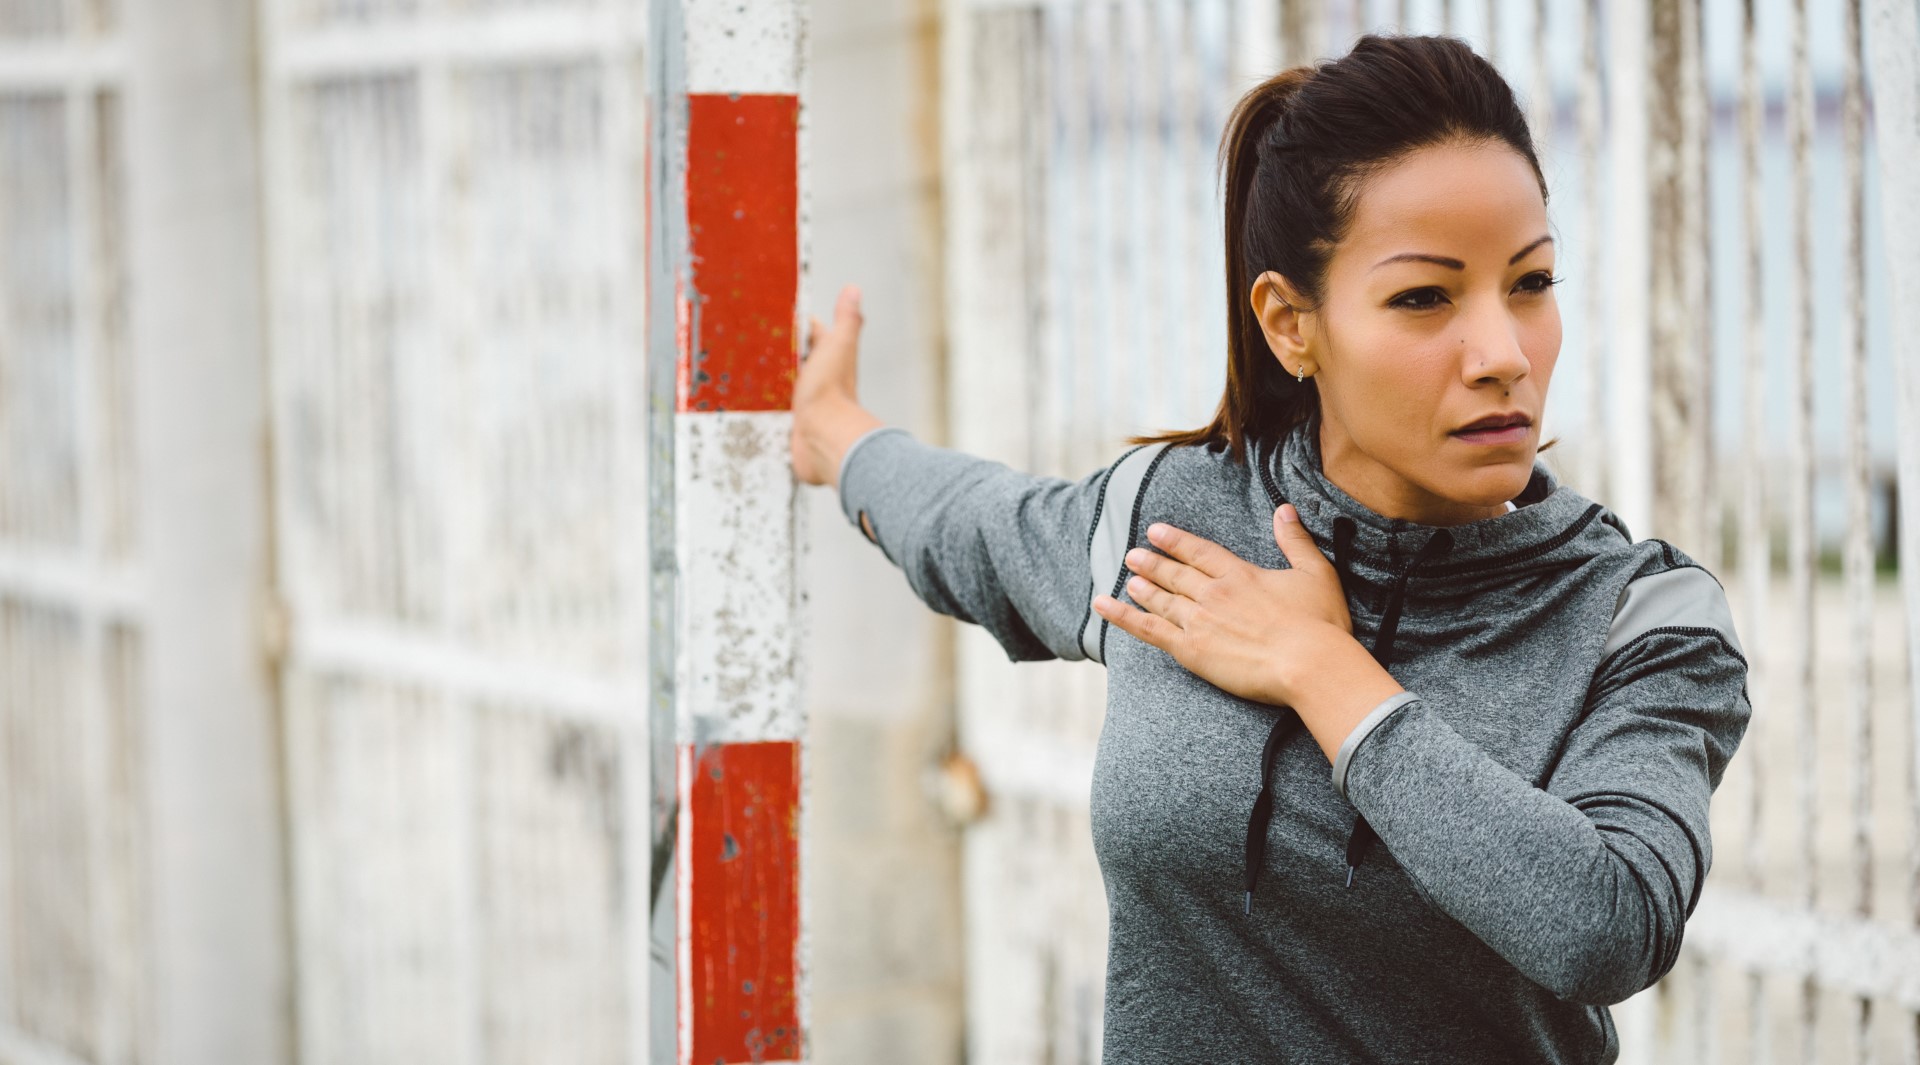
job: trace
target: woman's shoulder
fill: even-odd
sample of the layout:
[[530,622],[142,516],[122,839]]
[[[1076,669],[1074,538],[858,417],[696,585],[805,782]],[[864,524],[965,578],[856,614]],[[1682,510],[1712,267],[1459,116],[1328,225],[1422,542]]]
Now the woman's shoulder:
[[1715,638],[1744,660],[1742,645],[1735,626],[1732,607],[1722,583],[1708,567],[1671,542],[1656,537],[1633,542],[1622,550],[1624,575],[1602,659],[1647,636],[1658,633],[1685,633]]
[[1146,526],[1162,521],[1228,547],[1241,557],[1267,566],[1279,566],[1280,558],[1271,531],[1273,506],[1256,465],[1236,459],[1230,450],[1199,443],[1154,442],[1131,449],[1115,462],[1102,505],[1110,520],[1125,522],[1132,545],[1144,544]]

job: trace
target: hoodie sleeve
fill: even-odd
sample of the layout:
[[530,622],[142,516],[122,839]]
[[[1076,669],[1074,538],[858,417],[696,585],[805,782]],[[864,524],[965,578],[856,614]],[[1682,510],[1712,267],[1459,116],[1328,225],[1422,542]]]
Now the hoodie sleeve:
[[987,628],[1013,661],[1097,658],[1099,650],[1084,637],[1105,621],[1092,612],[1091,543],[1111,465],[1074,480],[1026,474],[1002,463],[925,443],[898,427],[870,429],[844,456],[839,484],[841,510],[860,531],[863,514],[873,531],[870,538],[903,573],[915,594],[935,611]]
[[1720,586],[1704,569],[1691,567],[1656,575],[1658,596],[1642,596],[1627,631],[1610,638],[1581,714],[1540,788],[1459,735],[1435,708],[1417,697],[1394,710],[1362,741],[1348,768],[1347,795],[1424,895],[1536,982],[1566,1001],[1589,1004],[1615,1004],[1656,982],[1672,967],[1710,865],[1709,800],[1749,723],[1747,670]]

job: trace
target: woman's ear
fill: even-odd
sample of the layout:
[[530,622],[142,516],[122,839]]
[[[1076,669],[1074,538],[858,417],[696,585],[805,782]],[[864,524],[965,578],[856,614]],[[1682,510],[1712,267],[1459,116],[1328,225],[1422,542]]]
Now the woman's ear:
[[1311,312],[1301,309],[1304,301],[1282,275],[1274,271],[1266,271],[1255,278],[1250,297],[1252,306],[1270,349],[1289,376],[1312,376],[1317,369],[1307,352],[1302,319]]

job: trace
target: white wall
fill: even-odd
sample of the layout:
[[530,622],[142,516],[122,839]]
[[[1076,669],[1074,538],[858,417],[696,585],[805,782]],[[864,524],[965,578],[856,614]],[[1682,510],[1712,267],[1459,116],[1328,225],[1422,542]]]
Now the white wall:
[[[814,487],[803,494],[811,536],[808,716],[811,722],[810,873],[813,1048],[822,1063],[960,1061],[963,1024],[958,838],[927,801],[920,781],[951,739],[951,622],[916,600],[899,572],[844,520],[832,490]],[[858,283],[865,297],[860,399],[879,417],[931,443],[944,444],[937,105],[937,4],[931,0],[817,0],[812,5],[805,109],[810,253],[805,306],[826,321],[842,283]],[[880,644],[906,653],[873,656]]]

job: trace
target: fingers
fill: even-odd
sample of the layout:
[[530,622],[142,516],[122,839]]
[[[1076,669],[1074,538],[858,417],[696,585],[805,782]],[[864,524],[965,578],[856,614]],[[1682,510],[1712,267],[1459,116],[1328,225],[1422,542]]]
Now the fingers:
[[[804,390],[810,394],[824,390],[843,390],[851,397],[857,394],[858,336],[864,320],[860,307],[860,291],[856,285],[848,284],[842,288],[836,300],[831,327],[815,315],[808,318],[806,352],[801,359],[809,368],[809,374],[803,376]],[[796,402],[802,400],[797,389]]]
[[1144,548],[1133,548],[1126,553],[1123,560],[1129,570],[1148,579],[1161,588],[1192,598],[1198,598],[1203,584],[1209,578],[1198,569]]
[[1210,577],[1224,577],[1240,564],[1241,560],[1229,550],[1207,539],[1163,523],[1154,523],[1148,527],[1147,534],[1150,541],[1174,558],[1191,566]]
[[1291,567],[1298,569],[1317,567],[1326,567],[1330,568],[1331,564],[1319,548],[1312,535],[1299,520],[1296,508],[1289,502],[1276,509],[1273,521],[1276,541]]
[[1128,578],[1125,587],[1135,602],[1151,613],[1167,619],[1184,630],[1188,622],[1187,614],[1194,601],[1169,591],[1143,576],[1136,575]]
[[1101,595],[1092,600],[1094,609],[1116,627],[1144,642],[1173,653],[1174,642],[1180,631],[1173,623],[1140,609],[1130,607],[1111,596]]

